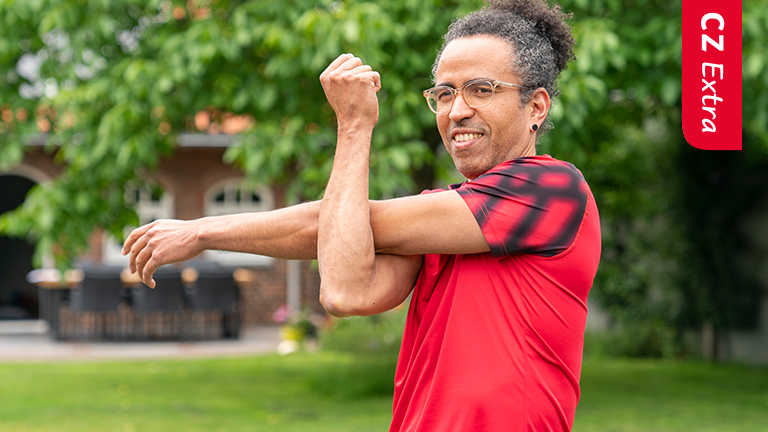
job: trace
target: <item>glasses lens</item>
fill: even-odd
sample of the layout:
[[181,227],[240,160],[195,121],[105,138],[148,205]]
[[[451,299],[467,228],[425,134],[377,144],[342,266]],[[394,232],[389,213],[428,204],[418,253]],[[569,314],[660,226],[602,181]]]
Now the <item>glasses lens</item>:
[[454,95],[454,91],[452,88],[445,86],[441,86],[430,89],[424,93],[431,110],[437,113],[449,110],[452,105]]
[[469,106],[475,108],[483,107],[489,104],[494,94],[494,88],[492,83],[487,81],[479,81],[477,82],[473,82],[467,85],[464,89],[464,97]]

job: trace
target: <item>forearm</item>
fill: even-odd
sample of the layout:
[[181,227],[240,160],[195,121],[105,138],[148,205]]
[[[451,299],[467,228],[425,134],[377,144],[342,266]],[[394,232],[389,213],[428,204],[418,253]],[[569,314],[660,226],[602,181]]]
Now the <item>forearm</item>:
[[158,220],[134,230],[125,241],[122,251],[124,255],[130,254],[129,265],[131,272],[138,272],[142,280],[151,287],[155,287],[152,276],[157,268],[164,265],[189,260],[207,249],[215,249],[251,253],[289,259],[315,259],[317,255],[317,224],[320,207],[320,202],[313,202],[268,212],[247,213],[205,218],[190,221],[172,220]]
[[326,95],[337,116],[338,136],[333,168],[321,206],[318,225],[318,260],[321,279],[320,300],[328,312],[337,316],[370,314],[386,310],[402,302],[413,287],[413,281],[420,268],[421,258],[390,255],[376,255],[368,195],[368,176],[371,136],[378,117],[378,102],[376,94],[381,87],[380,75],[351,54],[343,54],[333,61],[320,77]]
[[336,155],[332,172],[321,206],[318,229],[318,259],[321,278],[321,301],[332,314],[338,315],[355,314],[356,305],[364,307],[371,293],[368,288],[374,285],[376,256],[374,248],[374,240],[371,227],[368,194],[368,172],[371,130],[351,128],[339,131]]
[[317,259],[317,229],[321,201],[315,201],[267,212],[246,213],[202,218],[198,220],[199,227],[198,238],[203,249],[221,250],[250,253],[285,259]]

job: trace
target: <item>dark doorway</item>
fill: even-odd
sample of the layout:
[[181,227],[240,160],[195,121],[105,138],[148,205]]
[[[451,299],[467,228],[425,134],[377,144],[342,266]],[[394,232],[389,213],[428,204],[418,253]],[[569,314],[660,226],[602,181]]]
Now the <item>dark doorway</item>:
[[[0,319],[35,319],[39,317],[38,306],[38,290],[36,286],[26,282],[26,274],[32,270],[32,258],[35,246],[22,239],[12,238],[0,235]],[[14,209],[23,203],[27,193],[37,183],[25,177],[14,175],[0,175],[0,214]]]

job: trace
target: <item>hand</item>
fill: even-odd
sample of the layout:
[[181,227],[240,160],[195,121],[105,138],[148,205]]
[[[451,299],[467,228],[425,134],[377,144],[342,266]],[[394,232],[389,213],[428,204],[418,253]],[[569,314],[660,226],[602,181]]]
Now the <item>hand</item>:
[[204,249],[198,239],[195,221],[169,220],[158,220],[132,231],[124,243],[122,250],[123,255],[130,254],[129,270],[133,273],[137,272],[142,281],[151,288],[155,288],[155,282],[152,277],[155,271],[163,265],[188,260],[200,254]]
[[372,130],[378,119],[378,100],[375,94],[381,89],[381,81],[379,73],[375,71],[368,65],[364,65],[360,59],[350,54],[342,54],[330,64],[320,77],[321,83],[329,103],[336,113],[339,126],[359,125],[364,127],[368,127]]

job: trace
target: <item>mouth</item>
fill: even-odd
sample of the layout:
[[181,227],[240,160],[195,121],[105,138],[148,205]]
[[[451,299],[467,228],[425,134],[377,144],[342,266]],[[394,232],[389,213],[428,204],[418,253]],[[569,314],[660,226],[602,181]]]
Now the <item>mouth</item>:
[[467,148],[471,146],[481,138],[485,135],[481,133],[454,133],[452,136],[452,140],[456,149],[459,150]]

